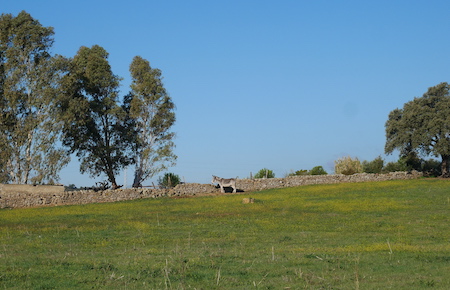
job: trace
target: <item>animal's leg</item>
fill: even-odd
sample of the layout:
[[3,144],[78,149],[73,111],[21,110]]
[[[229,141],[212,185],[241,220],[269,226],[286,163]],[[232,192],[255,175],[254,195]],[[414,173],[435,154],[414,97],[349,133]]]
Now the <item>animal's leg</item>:
[[236,193],[236,187],[233,187],[233,193]]
[[225,193],[224,187],[221,185],[220,184],[221,192],[224,193]]

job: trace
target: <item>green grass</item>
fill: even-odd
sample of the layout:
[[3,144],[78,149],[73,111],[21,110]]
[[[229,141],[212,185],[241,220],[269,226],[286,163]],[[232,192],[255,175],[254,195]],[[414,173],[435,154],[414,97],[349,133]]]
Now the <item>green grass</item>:
[[[0,209],[0,289],[94,289],[99,288],[122,289],[382,289],[414,289],[421,288],[450,289],[450,181],[435,179],[422,179],[405,181],[311,186],[271,190],[250,194],[174,199],[150,199],[113,203],[26,209]],[[255,204],[241,204],[243,197],[255,197]]]

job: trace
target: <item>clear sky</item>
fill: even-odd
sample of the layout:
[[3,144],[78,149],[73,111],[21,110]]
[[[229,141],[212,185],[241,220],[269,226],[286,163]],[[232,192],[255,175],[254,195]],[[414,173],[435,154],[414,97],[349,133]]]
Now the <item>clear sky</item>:
[[[177,122],[173,129],[177,134],[176,142],[177,166],[168,169],[188,182],[210,183],[211,175],[245,178],[263,168],[272,169],[279,178],[291,170],[308,169],[320,165],[332,174],[334,160],[347,155],[364,160],[372,160],[380,155],[387,160],[397,160],[398,156],[384,156],[385,133],[384,128],[389,112],[426,92],[427,88],[450,79],[450,24],[448,16],[450,0],[351,1],[255,0],[238,0],[216,1],[212,0],[122,1],[0,0],[0,12],[16,15],[24,9],[44,25],[55,27],[55,42],[52,53],[73,57],[81,46],[100,45],[108,51],[113,72],[123,78],[121,92],[124,96],[129,90],[130,79],[128,69],[133,57],[139,55],[150,61],[151,65],[162,70],[165,86],[176,105]],[[88,186],[107,177],[93,179],[79,173],[79,165],[74,155],[73,160],[61,173],[61,183]],[[131,184],[134,169],[130,168],[117,179],[119,184]]]

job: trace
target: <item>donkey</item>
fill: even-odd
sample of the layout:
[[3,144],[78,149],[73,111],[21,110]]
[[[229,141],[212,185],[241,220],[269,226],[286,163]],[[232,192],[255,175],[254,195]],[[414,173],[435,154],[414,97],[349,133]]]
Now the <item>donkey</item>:
[[233,193],[236,193],[236,178],[232,178],[226,179],[218,177],[213,175],[211,183],[213,184],[218,183],[221,189],[221,193],[225,193],[224,187],[232,187],[233,189]]

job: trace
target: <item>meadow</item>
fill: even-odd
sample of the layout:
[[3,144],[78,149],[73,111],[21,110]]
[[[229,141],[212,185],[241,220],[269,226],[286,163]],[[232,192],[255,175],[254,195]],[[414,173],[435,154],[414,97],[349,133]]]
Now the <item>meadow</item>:
[[[144,199],[124,202],[40,208],[0,210],[0,288],[13,289],[288,289],[450,289],[450,181],[439,179],[420,179],[413,180],[306,186],[240,194],[184,198]],[[255,203],[242,204],[243,197],[254,197]]]

